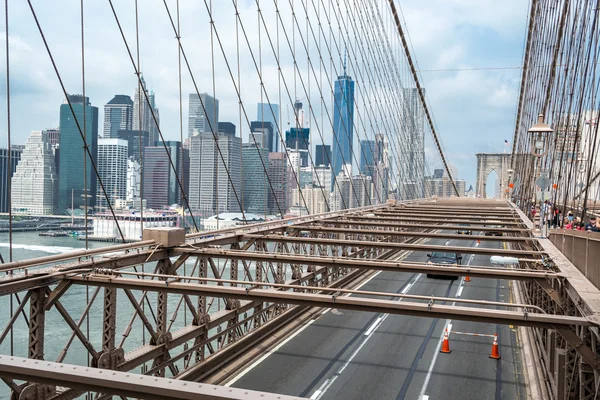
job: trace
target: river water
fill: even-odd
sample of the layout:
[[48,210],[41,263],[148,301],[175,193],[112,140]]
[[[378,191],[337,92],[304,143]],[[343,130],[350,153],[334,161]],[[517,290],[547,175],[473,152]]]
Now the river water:
[[[13,234],[13,261],[62,253],[85,248],[85,242],[71,237],[40,237],[37,232],[19,232]],[[149,334],[144,330],[140,319],[136,318],[131,330],[127,330],[135,310],[123,291],[118,291],[116,346],[120,345],[122,339],[126,337],[123,348],[128,352],[148,343]],[[54,307],[46,312],[45,325],[44,359],[55,362],[64,352],[70,340],[73,331]],[[60,300],[76,323],[80,319],[89,301],[94,295],[96,288],[79,285],[72,285]],[[9,354],[27,358],[28,336],[28,326],[22,314],[15,323],[13,331],[0,345],[0,354]],[[101,288],[90,308],[90,318],[81,324],[81,329],[89,338],[96,351],[101,351],[103,295]],[[191,315],[180,302],[181,296],[169,296],[168,307],[169,319],[173,318],[171,332],[190,323]],[[13,314],[26,293],[21,293],[18,299],[14,296],[0,296],[0,335],[11,318],[11,297]],[[88,365],[87,351],[78,338],[74,338],[65,355],[63,362],[81,365]],[[0,238],[0,251],[6,263],[9,261],[9,242],[7,233],[1,233]],[[108,246],[115,243],[95,242],[89,241],[89,248],[96,248]],[[7,386],[0,382],[0,399],[8,398]],[[148,299],[150,306],[156,311],[156,295],[150,292]],[[223,306],[215,301],[210,311],[216,311]],[[147,264],[143,267],[146,272],[152,272],[154,264]],[[188,273],[193,269],[194,261],[188,261],[186,267]],[[141,292],[133,291],[136,299],[141,299]],[[149,318],[155,327],[155,324],[151,313],[147,312]],[[24,309],[26,316],[30,313],[28,304]],[[179,312],[172,318],[174,312],[179,306]],[[148,310],[149,306],[145,303],[144,308]]]

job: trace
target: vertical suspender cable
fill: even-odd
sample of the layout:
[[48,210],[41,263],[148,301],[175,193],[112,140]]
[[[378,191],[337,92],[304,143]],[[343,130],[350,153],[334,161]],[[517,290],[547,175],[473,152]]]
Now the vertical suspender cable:
[[[7,184],[8,204],[9,226],[9,262],[13,261],[13,250],[12,246],[13,242],[12,231],[12,204],[11,187],[12,179],[11,134],[11,126],[10,95],[10,60],[9,37],[9,25],[8,0],[5,0],[5,31],[6,65],[6,82],[7,104],[7,143],[8,149]],[[10,334],[10,352],[11,356],[14,355],[14,333],[11,327]],[[11,321],[13,316],[13,296],[11,293],[9,303]]]
[[[82,79],[83,113],[83,133],[86,140],[84,143],[83,154],[84,193],[84,215],[85,237],[85,247],[87,251],[89,245],[88,240],[88,189],[91,191],[91,188],[88,188],[87,161],[85,145],[87,147],[87,118],[86,113],[87,105],[85,100],[86,96],[85,87],[85,58],[84,15],[83,0],[80,1],[81,18],[81,57]],[[86,296],[89,296],[89,292],[86,288]],[[70,211],[74,214],[74,209]]]

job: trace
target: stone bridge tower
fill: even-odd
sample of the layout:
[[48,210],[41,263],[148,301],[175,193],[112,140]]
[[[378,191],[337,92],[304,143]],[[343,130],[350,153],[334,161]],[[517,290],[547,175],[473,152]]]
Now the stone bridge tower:
[[508,178],[507,170],[510,168],[511,158],[511,154],[499,153],[476,153],[477,159],[476,193],[476,197],[486,198],[486,184],[488,176],[492,171],[496,171],[497,174],[500,181],[500,196],[504,197],[506,187]]

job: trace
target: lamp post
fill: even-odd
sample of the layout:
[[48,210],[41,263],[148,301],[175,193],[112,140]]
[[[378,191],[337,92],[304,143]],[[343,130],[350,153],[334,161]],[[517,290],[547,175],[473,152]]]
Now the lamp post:
[[[532,145],[531,148],[531,153],[535,158],[535,162],[538,166],[539,175],[535,182],[536,186],[540,186],[541,191],[540,206],[540,212],[539,214],[540,220],[539,227],[542,234],[542,227],[546,218],[545,213],[549,211],[546,206],[546,210],[543,209],[544,193],[545,187],[550,186],[550,179],[544,175],[542,170],[543,162],[543,158],[549,151],[548,141],[551,135],[554,131],[548,124],[544,123],[544,115],[539,113],[537,123],[532,126],[528,131],[531,136]],[[537,192],[536,194],[534,186],[534,202],[536,202]]]

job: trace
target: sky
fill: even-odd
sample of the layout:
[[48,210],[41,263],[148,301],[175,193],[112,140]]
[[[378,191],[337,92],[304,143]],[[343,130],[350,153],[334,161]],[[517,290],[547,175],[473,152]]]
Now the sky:
[[[522,62],[523,48],[529,3],[524,0],[403,0],[396,3],[403,15],[412,47],[433,116],[449,162],[469,185],[475,185],[476,153],[510,151],[504,140],[512,141],[521,70],[517,68],[469,71],[426,71],[477,68],[519,67]],[[275,42],[277,28],[274,1],[260,1],[264,25],[259,24],[256,1],[238,0],[240,19],[248,38],[247,42],[239,29],[236,41],[235,11],[231,2],[212,0],[213,19],[227,59],[227,64],[215,36],[211,45],[210,19],[206,8],[212,2],[181,0],[181,39],[199,92],[215,93],[220,102],[220,120],[233,122],[240,127],[255,119],[257,102],[279,102],[279,83],[277,65],[267,35]],[[31,130],[39,130],[58,126],[59,109],[64,97],[27,2],[10,2],[9,18],[11,135],[13,144],[24,144]],[[99,132],[102,132],[103,106],[116,94],[127,94],[133,97],[137,83],[134,69],[116,24],[108,0],[85,0],[84,5],[86,94],[100,111]],[[140,64],[146,83],[156,94],[164,139],[177,140],[180,136],[180,111],[177,42],[162,0],[139,0]],[[294,9],[303,32],[295,29],[289,8],[293,2],[279,0],[290,44],[295,41],[298,66],[296,73],[284,32],[280,29],[280,61],[287,87],[282,90],[281,104],[291,103],[290,99],[309,99],[314,109],[306,111],[306,119],[312,124],[313,144],[321,142],[317,133],[331,143],[331,129],[327,127],[329,97],[325,96],[323,108],[317,88],[321,86],[326,93],[331,83],[321,77],[341,74],[342,49],[332,49],[333,63],[318,64],[315,42],[308,44],[314,70],[310,71],[301,37],[311,35],[304,17],[303,6],[320,2],[295,0]],[[82,93],[81,41],[79,0],[31,0],[68,93]],[[115,9],[135,59],[135,13],[133,1],[113,0]],[[6,80],[2,79],[0,86],[0,147],[7,143]],[[187,98],[195,87],[184,64],[182,77],[183,99],[183,137],[187,131]],[[361,4],[350,0],[323,0],[324,7],[343,9],[346,3]],[[5,26],[1,34],[2,77],[6,77]],[[354,57],[349,51],[348,69],[359,80]],[[371,0],[386,15],[390,15],[386,0]],[[357,105],[366,120],[366,93]],[[283,106],[281,113],[284,129],[288,120],[289,107]],[[261,71],[266,91],[262,99],[257,70]],[[175,19],[175,0],[166,0]],[[318,29],[314,12],[309,10],[311,20]],[[237,92],[242,99],[243,109],[240,114]],[[435,157],[431,157],[431,166],[440,162]],[[238,87],[238,45],[240,70]],[[247,140],[247,129],[243,130],[243,139]]]

